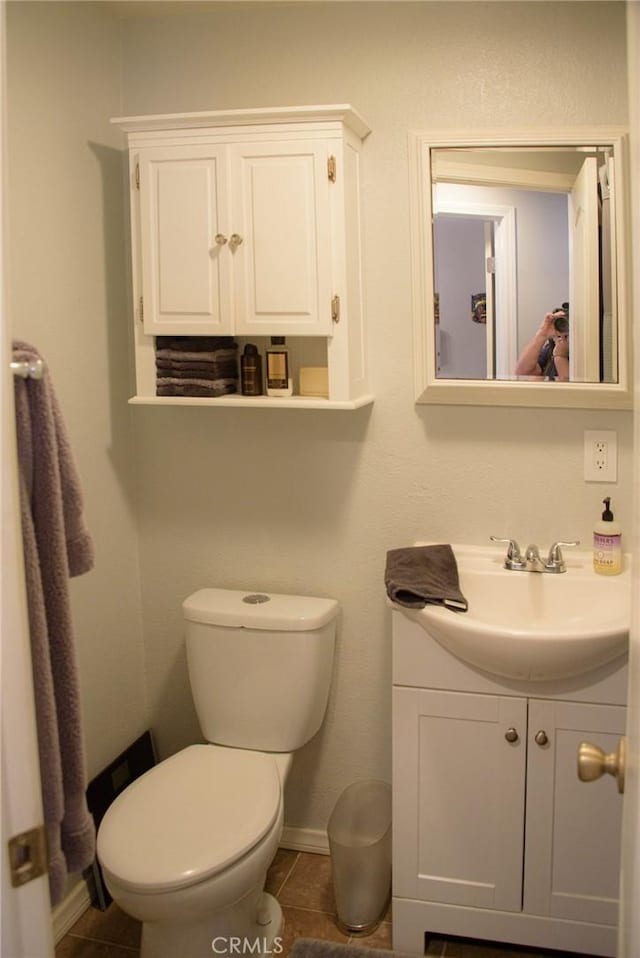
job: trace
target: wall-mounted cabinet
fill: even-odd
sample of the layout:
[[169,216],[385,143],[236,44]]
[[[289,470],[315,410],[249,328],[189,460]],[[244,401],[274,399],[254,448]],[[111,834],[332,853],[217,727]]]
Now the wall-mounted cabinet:
[[[316,408],[353,408],[371,402],[366,375],[360,239],[360,151],[369,129],[348,105],[121,118],[111,121],[127,132],[131,191],[132,267],[137,389],[132,402],[222,405],[309,406]],[[156,397],[155,336],[234,336],[238,341],[267,342],[269,336],[284,336],[303,366],[307,352],[314,353],[314,364],[328,366],[328,398],[294,396],[288,399],[231,395],[214,398]]]

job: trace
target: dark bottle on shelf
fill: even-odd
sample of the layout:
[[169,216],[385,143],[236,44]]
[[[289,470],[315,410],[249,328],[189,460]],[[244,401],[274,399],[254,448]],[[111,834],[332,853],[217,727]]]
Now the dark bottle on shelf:
[[262,369],[262,362],[256,346],[251,343],[247,343],[244,348],[240,363],[241,369],[241,390],[243,395],[250,396],[258,396],[263,394]]

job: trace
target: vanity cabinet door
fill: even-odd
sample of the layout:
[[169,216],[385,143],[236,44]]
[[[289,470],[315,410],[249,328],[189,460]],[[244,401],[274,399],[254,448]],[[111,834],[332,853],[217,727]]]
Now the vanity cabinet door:
[[335,188],[329,179],[327,169],[329,150],[324,140],[289,140],[284,142],[245,143],[232,146],[234,228],[239,241],[233,250],[235,287],[234,326],[236,333],[244,335],[330,335],[332,331],[332,277],[329,190]]
[[524,824],[527,702],[524,698],[395,687],[393,691],[394,833],[394,896],[430,901],[519,912],[522,905],[522,863]]
[[524,911],[534,914],[615,925],[617,920],[619,859],[621,829],[622,799],[612,778],[608,776],[585,784],[577,778],[577,753],[581,741],[591,741],[608,752],[615,751],[619,738],[625,731],[625,711],[623,707],[530,699],[529,707],[529,732],[527,782],[527,811],[524,883]]
[[141,149],[137,158],[139,174],[139,250],[134,251],[140,258],[142,313],[145,334],[157,335],[226,335],[232,332],[231,299],[232,291],[232,262],[228,247],[229,221],[229,191],[226,147],[219,145],[189,145]]

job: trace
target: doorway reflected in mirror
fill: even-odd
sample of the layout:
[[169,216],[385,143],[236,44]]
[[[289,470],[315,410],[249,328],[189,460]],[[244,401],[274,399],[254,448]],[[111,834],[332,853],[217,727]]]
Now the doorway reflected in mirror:
[[[439,322],[435,329],[436,378],[520,381],[518,359],[556,303],[573,302],[568,381],[590,383],[618,383],[617,331],[613,274],[615,267],[615,250],[611,228],[613,176],[613,145],[556,147],[482,148],[435,148],[430,151],[432,192],[434,289],[439,301]],[[484,289],[486,322],[470,329],[468,321],[470,298]],[[558,381],[558,376],[533,375],[539,381]]]

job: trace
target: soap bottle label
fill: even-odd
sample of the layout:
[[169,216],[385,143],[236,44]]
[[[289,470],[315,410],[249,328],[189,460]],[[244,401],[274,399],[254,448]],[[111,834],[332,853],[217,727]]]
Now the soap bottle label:
[[286,389],[288,385],[288,354],[285,352],[280,352],[270,351],[267,356],[268,372],[268,386],[271,388]]
[[607,535],[598,533],[594,533],[594,569],[599,572],[606,574],[616,574],[621,571],[621,535]]

